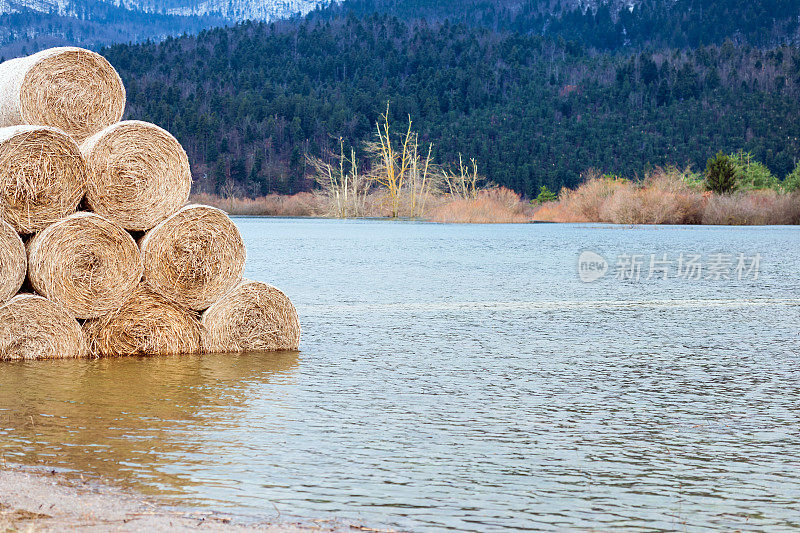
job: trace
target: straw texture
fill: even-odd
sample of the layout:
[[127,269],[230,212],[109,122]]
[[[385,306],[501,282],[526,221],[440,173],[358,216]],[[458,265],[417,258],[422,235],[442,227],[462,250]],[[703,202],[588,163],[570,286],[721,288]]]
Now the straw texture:
[[290,300],[279,290],[269,285],[249,280],[245,280],[209,308],[202,316],[202,347],[205,352],[225,352],[297,350],[300,339],[300,326],[297,313]]
[[147,231],[180,209],[188,200],[192,179],[187,155],[177,140],[166,131],[155,125],[139,121],[125,121],[110,126],[87,140],[81,147],[88,168],[87,201],[92,210],[108,218],[126,229],[134,231]]
[[85,49],[69,47],[62,47],[45,50],[31,56],[11,60],[0,64],[0,126],[31,124],[52,126],[61,129],[81,142],[107,126],[119,121],[123,115],[126,98],[124,86],[116,70],[100,55]]
[[200,352],[200,324],[196,313],[178,306],[140,285],[133,294],[118,310],[99,318],[88,320],[83,325],[91,353],[100,356],[136,355],[157,355],[195,353]]
[[25,279],[27,268],[27,260],[25,247],[17,232],[7,223],[0,219],[0,303],[12,298],[20,289]]
[[20,294],[4,304],[0,305],[0,360],[74,358],[88,356],[87,345],[80,325],[64,308],[40,296],[31,294]]
[[144,267],[144,282],[149,288],[170,300],[190,309],[203,310],[232,289],[242,280],[246,255],[245,247],[237,227],[223,211],[209,206],[190,205],[183,208],[147,233],[140,244]]
[[40,126],[17,126],[0,129],[0,215],[20,233],[26,234],[38,231],[55,221],[75,211],[85,192],[86,168],[78,146],[72,138],[57,129]]
[[29,278],[34,289],[39,293],[63,306],[79,319],[91,318],[100,316],[115,309],[131,295],[141,279],[142,269],[140,252],[133,238],[121,228],[96,214],[80,212],[56,222],[34,237],[28,244]]

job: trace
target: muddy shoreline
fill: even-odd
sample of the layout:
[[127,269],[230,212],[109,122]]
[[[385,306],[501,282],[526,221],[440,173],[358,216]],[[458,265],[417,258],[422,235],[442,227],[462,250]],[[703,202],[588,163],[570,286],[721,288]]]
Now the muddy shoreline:
[[278,522],[238,525],[234,517],[223,514],[197,511],[177,511],[138,494],[94,480],[71,476],[51,470],[34,469],[17,466],[5,465],[0,470],[0,531],[132,531],[191,531],[297,533],[313,531],[342,531],[360,527],[325,521],[304,523]]

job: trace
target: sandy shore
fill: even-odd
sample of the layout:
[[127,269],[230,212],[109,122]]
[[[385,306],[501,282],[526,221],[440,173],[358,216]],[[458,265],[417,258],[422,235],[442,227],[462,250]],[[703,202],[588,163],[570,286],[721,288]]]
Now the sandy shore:
[[[275,533],[296,533],[314,531],[339,531],[345,529],[352,531],[354,526],[322,522],[318,524],[280,523],[268,523],[244,526],[233,523],[232,518],[221,514],[197,512],[178,512],[159,505],[153,501],[135,494],[97,482],[71,478],[54,472],[34,471],[17,468],[2,468],[0,472],[0,531],[132,531],[197,531],[236,532],[257,531]],[[355,529],[370,530],[356,525]]]

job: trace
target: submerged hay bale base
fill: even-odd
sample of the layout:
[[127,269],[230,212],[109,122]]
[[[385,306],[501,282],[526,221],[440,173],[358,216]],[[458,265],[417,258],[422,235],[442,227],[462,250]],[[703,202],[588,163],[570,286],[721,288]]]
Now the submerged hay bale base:
[[7,223],[0,219],[0,303],[12,298],[19,290],[24,282],[27,270],[27,260],[25,247],[17,232]]
[[27,124],[39,124],[59,128],[80,142],[122,118],[126,99],[125,90],[120,76],[105,58],[92,51],[71,47],[62,47],[45,50],[31,56],[11,60],[0,64],[0,126]]
[[74,212],[85,193],[86,167],[78,146],[72,138],[57,129],[39,126],[18,126],[0,129],[0,215],[20,233],[26,234],[39,231],[56,220]]
[[260,282],[245,280],[209,308],[202,316],[202,347],[205,352],[229,352],[295,350],[299,348],[300,334],[300,326],[296,309],[286,295],[274,287]]
[[103,317],[87,320],[84,325],[84,329],[91,353],[98,356],[149,355],[166,355],[190,353],[198,353],[200,349],[200,324],[197,315],[193,312],[179,307],[140,285],[128,300],[117,310]]
[[170,300],[191,309],[202,310],[207,308],[239,283],[242,279],[245,264],[246,250],[240,234],[236,226],[224,212],[211,206],[191,205],[183,208],[147,233],[140,244],[144,267],[144,282],[149,288]]
[[141,279],[142,271],[141,257],[137,245],[129,233],[107,220],[95,214],[80,212],[56,222],[34,237],[28,245],[29,278],[34,289],[39,293],[63,306],[78,318],[94,318],[114,310],[132,294]]
[[66,310],[43,297],[31,294],[21,294],[0,306],[0,360],[41,359],[73,358],[88,356],[87,345],[80,325]]
[[87,140],[81,147],[88,169],[87,202],[92,210],[108,218],[129,231],[148,231],[181,208],[188,200],[192,180],[188,157],[178,141],[166,131],[155,125],[139,121],[125,121],[110,126]]

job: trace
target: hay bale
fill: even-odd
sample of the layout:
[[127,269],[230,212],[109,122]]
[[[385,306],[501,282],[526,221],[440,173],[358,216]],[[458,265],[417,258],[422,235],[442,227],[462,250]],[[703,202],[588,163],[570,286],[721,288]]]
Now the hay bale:
[[80,142],[122,118],[126,100],[125,90],[121,78],[107,60],[98,54],[84,49],[69,47],[61,47],[45,50],[31,56],[11,60],[0,64],[0,126],[31,124],[52,126],[61,129]]
[[78,318],[94,318],[115,309],[130,296],[140,281],[142,273],[141,257],[138,247],[130,234],[111,222],[96,214],[80,212],[54,223],[38,234],[28,244],[29,278],[34,289],[39,293],[63,306]]
[[87,344],[79,323],[64,308],[41,296],[30,294],[21,294],[0,306],[0,360],[39,359],[74,358],[88,356]]
[[55,221],[75,211],[85,193],[86,167],[78,146],[72,138],[57,129],[40,126],[17,126],[0,129],[0,215],[20,233],[26,234],[38,231]]
[[91,353],[100,356],[136,355],[158,355],[196,353],[200,352],[200,324],[196,313],[176,305],[140,284],[133,294],[119,309],[103,317],[87,320],[84,325],[84,329]]
[[202,316],[202,349],[207,352],[275,351],[282,350],[298,350],[300,336],[300,326],[296,309],[284,293],[272,286],[258,282],[245,280],[205,311]]
[[223,211],[209,206],[188,205],[148,232],[140,243],[144,267],[144,282],[153,291],[180,305],[196,310],[204,310],[241,282],[244,270],[246,253],[245,247],[237,227]]
[[25,247],[17,232],[7,223],[0,219],[0,303],[12,298],[19,290],[24,282],[27,270],[27,260]]
[[92,210],[108,218],[126,229],[133,231],[147,231],[180,209],[188,200],[192,179],[187,155],[179,143],[170,133],[155,125],[139,121],[125,121],[110,126],[85,141],[81,147],[88,168],[87,201]]

